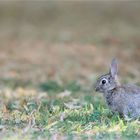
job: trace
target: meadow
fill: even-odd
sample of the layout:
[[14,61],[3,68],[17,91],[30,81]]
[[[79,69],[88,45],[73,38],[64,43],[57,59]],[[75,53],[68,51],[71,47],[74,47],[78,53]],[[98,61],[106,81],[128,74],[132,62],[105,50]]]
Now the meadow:
[[106,105],[101,94],[95,92],[94,88],[97,77],[108,72],[110,62],[113,57],[117,58],[119,62],[119,78],[122,83],[134,83],[140,86],[140,31],[140,17],[139,19],[140,6],[140,2],[115,2],[111,1],[105,2],[78,2],[63,1],[59,2],[55,1],[41,2],[25,2],[11,1],[7,2],[0,2],[0,89],[0,140],[15,140],[22,139],[26,140],[30,139],[43,140],[69,139],[84,140],[99,139],[112,140],[131,139],[136,140],[140,139],[140,120],[126,121],[117,114],[112,114]]

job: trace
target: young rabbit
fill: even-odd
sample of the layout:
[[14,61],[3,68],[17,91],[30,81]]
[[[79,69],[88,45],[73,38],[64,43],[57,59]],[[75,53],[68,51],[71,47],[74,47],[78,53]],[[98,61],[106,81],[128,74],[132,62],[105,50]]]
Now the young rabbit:
[[138,86],[127,84],[129,85],[121,85],[118,80],[117,74],[118,70],[117,65],[117,60],[115,59],[113,59],[111,63],[110,69],[109,73],[101,76],[97,81],[95,90],[99,92],[102,92],[105,98],[107,104],[113,113],[117,112],[122,116],[127,119],[129,119],[136,118],[140,116],[140,87],[136,87]]

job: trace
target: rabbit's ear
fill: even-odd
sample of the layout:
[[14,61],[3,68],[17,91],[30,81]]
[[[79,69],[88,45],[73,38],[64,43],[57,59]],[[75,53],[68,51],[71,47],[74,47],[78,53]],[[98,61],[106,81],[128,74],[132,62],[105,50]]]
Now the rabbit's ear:
[[118,70],[117,63],[117,59],[113,58],[111,64],[110,69],[110,73],[112,77],[116,77],[117,75]]

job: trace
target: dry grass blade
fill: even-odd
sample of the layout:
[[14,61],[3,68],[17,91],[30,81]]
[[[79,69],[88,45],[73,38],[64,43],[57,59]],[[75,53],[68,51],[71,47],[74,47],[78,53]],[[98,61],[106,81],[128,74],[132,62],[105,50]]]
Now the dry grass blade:
[[77,104],[74,102],[70,102],[68,103],[64,103],[65,106],[69,109],[78,109],[82,108],[82,106]]
[[63,98],[71,95],[72,92],[67,90],[65,90],[65,91],[58,94],[58,98]]

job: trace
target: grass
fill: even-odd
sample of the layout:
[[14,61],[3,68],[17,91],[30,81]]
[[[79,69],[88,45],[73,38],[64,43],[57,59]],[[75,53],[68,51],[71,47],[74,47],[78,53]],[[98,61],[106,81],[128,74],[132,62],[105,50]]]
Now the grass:
[[[140,121],[136,120],[129,122],[126,121],[117,114],[113,114],[108,110],[103,101],[102,96],[94,93],[90,92],[85,93],[82,88],[76,88],[77,86],[76,82],[70,82],[73,83],[70,90],[70,86],[69,87],[69,91],[62,91],[62,86],[54,87],[54,92],[52,87],[47,91],[40,91],[30,90],[19,88],[12,90],[3,90],[2,99],[0,106],[0,133],[1,139],[37,139],[65,139],[112,139],[139,139],[140,135]],[[49,82],[43,85],[48,85],[52,83],[52,81]],[[63,89],[66,87],[64,84]],[[65,84],[67,85],[72,85],[70,84]]]

